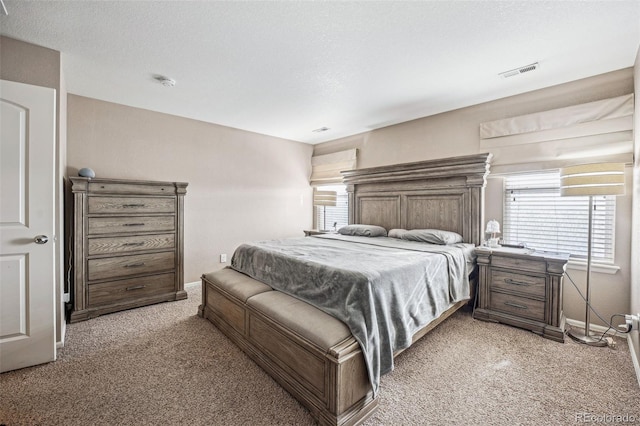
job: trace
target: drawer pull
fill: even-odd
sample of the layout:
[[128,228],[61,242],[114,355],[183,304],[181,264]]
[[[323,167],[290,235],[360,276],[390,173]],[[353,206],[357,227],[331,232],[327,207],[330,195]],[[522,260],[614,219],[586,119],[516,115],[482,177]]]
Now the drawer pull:
[[138,263],[125,265],[124,267],[127,268],[140,267],[145,265],[145,262],[140,262]]
[[143,226],[146,224],[144,223],[125,223],[127,224],[123,224],[123,226]]
[[128,208],[139,207],[143,207],[146,205],[144,204],[123,204],[123,207]]
[[130,291],[140,289],[142,289],[146,287],[145,285],[137,285],[135,286],[128,287],[127,286],[126,291]]
[[508,278],[505,278],[504,281],[508,284],[518,285],[523,286],[530,286],[531,284],[527,282],[519,281]]
[[144,245],[144,242],[136,242],[132,243],[123,243],[122,246],[140,246]]
[[507,301],[508,302],[504,302],[505,305],[513,307],[520,309],[528,309],[528,307],[524,305],[519,304]]

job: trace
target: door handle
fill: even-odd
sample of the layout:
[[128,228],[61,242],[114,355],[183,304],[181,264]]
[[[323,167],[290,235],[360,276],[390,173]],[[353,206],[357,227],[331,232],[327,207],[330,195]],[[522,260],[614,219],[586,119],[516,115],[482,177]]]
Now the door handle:
[[49,238],[45,235],[37,235],[34,239],[35,243],[40,244],[45,244],[48,242]]

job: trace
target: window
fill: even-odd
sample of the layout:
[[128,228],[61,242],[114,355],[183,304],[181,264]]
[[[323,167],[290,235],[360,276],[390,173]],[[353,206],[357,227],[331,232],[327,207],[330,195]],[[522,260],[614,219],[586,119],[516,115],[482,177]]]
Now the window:
[[315,206],[316,224],[317,229],[323,229],[336,230],[348,224],[348,197],[345,185],[322,185],[315,188],[318,190],[337,191],[337,197],[336,206]]
[[[526,243],[528,247],[541,250],[571,253],[573,259],[586,259],[587,255],[589,197],[560,197],[560,179],[558,171],[511,175],[506,177],[504,183],[504,213],[503,236],[505,241],[513,243]],[[605,263],[613,263],[614,253],[615,196],[594,196],[592,247],[592,260]]]

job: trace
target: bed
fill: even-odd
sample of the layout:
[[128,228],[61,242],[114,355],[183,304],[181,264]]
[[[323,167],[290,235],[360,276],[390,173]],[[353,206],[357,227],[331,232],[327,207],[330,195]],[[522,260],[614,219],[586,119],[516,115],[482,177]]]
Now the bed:
[[[475,289],[468,257],[457,253],[470,253],[482,240],[484,188],[491,158],[490,154],[473,155],[343,172],[349,198],[349,222],[394,230],[417,230],[432,229],[459,235],[462,241],[423,249],[424,244],[383,236],[376,238],[348,235],[331,235],[246,244],[239,247],[232,260],[232,267],[202,275],[203,301],[198,313],[212,322],[307,408],[321,424],[348,425],[361,423],[376,410],[379,377],[393,368],[392,358],[467,303]],[[415,295],[416,289],[424,289],[425,285],[409,286],[396,283],[421,281],[420,270],[441,278],[432,279],[442,287],[426,286],[438,301],[425,303]],[[399,309],[385,306],[394,298],[409,311],[398,313]],[[375,309],[354,305],[362,299],[370,299]],[[392,313],[406,318],[401,328]],[[351,266],[341,260],[347,257],[357,261]],[[387,288],[388,282],[390,290],[370,292],[370,288]],[[406,263],[402,272],[394,265]],[[376,293],[384,293],[383,297],[374,300]],[[327,288],[322,288],[323,283],[334,283]]]

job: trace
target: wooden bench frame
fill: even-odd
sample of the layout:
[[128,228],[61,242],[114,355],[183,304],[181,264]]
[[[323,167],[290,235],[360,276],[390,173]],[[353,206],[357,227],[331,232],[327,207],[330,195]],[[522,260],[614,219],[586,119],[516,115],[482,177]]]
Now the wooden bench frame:
[[[263,314],[214,283],[202,277],[203,303],[199,309],[199,315],[211,321],[241,349],[290,393],[306,406],[321,424],[342,425],[357,424],[375,409],[377,402],[374,398],[368,378],[363,356],[357,341],[351,336],[333,346],[327,351],[320,348],[304,336],[295,332],[285,325],[277,322]],[[310,371],[303,366],[308,359],[324,360],[321,371]],[[313,379],[323,383],[322,390],[310,384],[309,375],[319,375]]]

